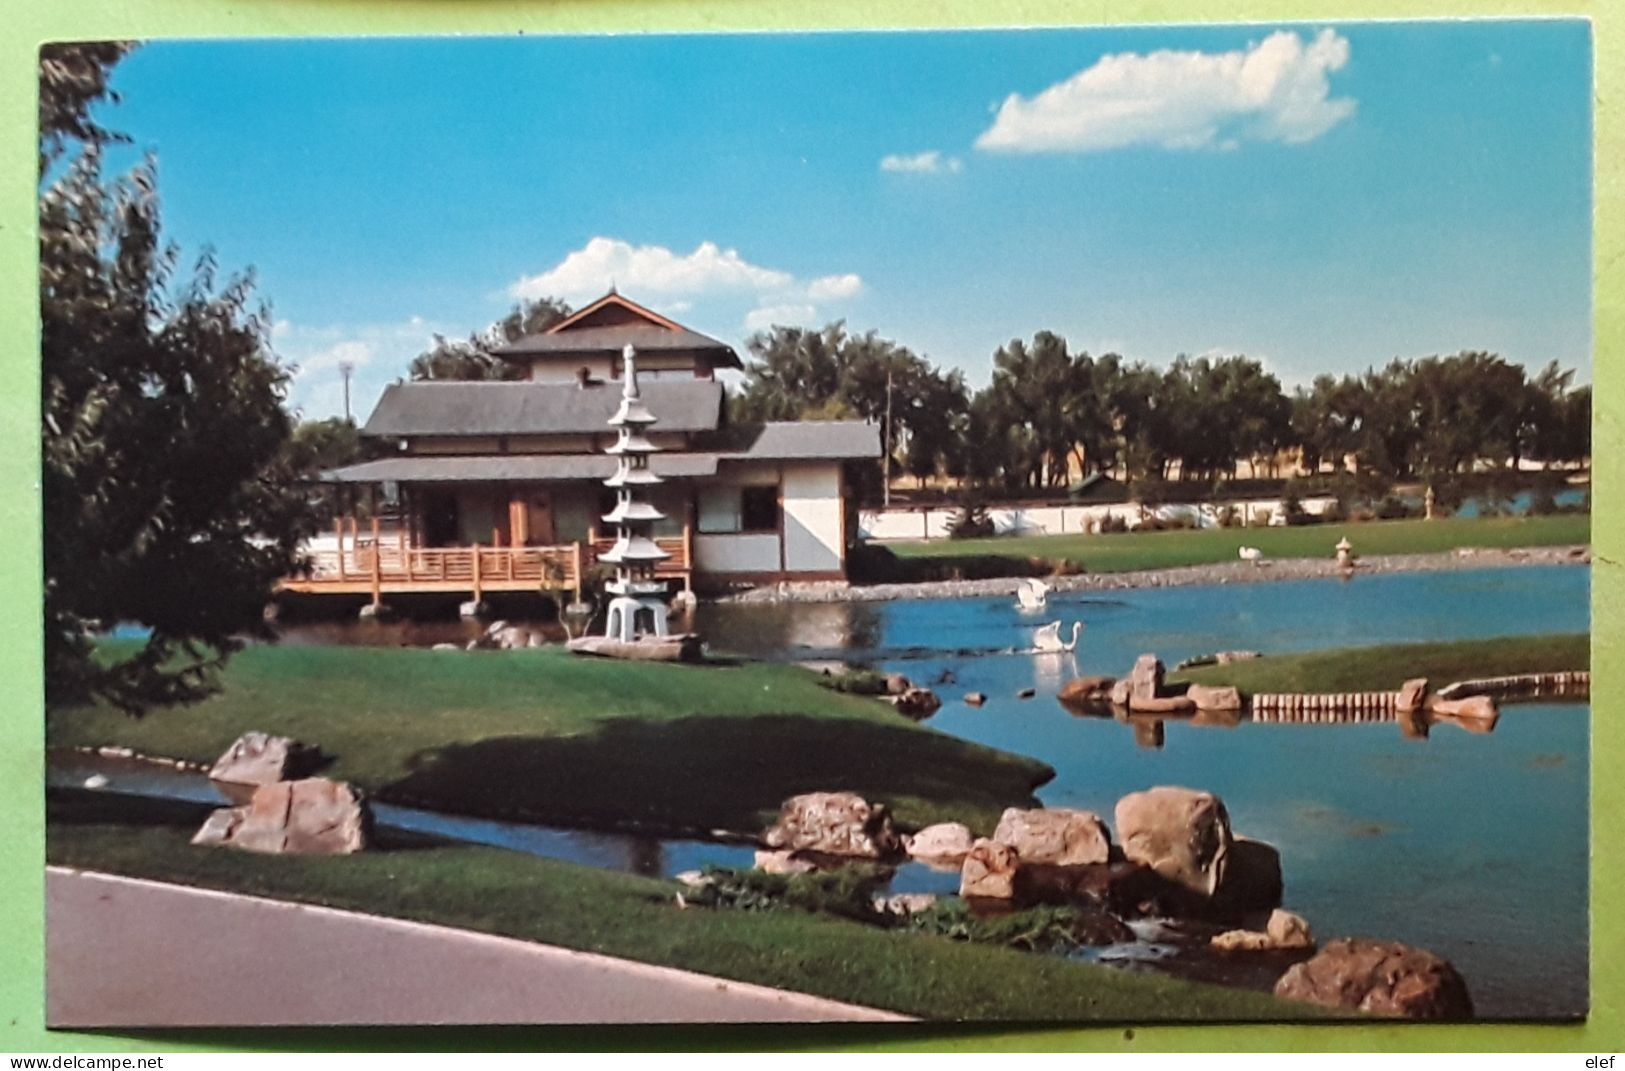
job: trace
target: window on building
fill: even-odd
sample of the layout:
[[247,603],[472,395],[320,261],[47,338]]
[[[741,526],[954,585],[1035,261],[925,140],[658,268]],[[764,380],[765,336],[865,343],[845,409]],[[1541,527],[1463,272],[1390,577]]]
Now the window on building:
[[780,523],[780,509],[777,485],[744,486],[701,486],[697,495],[698,514],[697,529],[702,533],[776,532]]

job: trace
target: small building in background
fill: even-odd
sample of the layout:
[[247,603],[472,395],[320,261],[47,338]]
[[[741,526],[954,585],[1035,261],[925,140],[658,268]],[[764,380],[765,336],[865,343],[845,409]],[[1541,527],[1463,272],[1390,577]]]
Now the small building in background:
[[650,533],[666,555],[655,574],[682,588],[713,588],[791,580],[843,579],[848,545],[856,538],[855,510],[843,471],[847,464],[881,457],[879,426],[859,420],[731,424],[717,371],[742,367],[735,350],[612,292],[547,330],[498,350],[500,357],[523,364],[528,378],[506,381],[398,383],[388,387],[362,429],[388,456],[323,473],[323,480],[347,489],[349,502],[369,504],[365,522],[352,515],[336,518],[334,535],[313,547],[310,570],[283,583],[285,591],[373,595],[375,603],[391,593],[446,592],[480,596],[493,591],[580,591],[615,535],[600,519],[615,508],[614,493],[602,485],[617,465],[604,451],[616,438],[610,422],[621,402],[624,351],[636,349],[642,400],[653,416],[651,469],[664,480],[650,489],[651,502],[663,516]]

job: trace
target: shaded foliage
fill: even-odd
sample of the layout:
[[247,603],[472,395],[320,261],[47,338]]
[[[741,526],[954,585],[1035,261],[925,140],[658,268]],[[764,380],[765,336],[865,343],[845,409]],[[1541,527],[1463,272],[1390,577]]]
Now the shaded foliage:
[[415,357],[411,363],[409,373],[412,380],[519,380],[527,377],[528,370],[524,362],[507,360],[495,354],[495,350],[531,335],[541,333],[570,315],[571,309],[564,302],[551,298],[521,301],[502,319],[465,339],[449,339],[436,334],[432,347]]

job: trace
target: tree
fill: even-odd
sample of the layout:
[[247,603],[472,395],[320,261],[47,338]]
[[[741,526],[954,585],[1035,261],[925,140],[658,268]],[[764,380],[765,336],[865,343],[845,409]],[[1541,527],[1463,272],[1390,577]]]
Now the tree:
[[551,297],[524,301],[513,307],[509,314],[483,331],[471,335],[465,340],[448,339],[436,334],[433,347],[414,358],[410,366],[410,377],[415,380],[513,380],[526,378],[527,370],[521,362],[506,360],[496,355],[494,350],[530,335],[540,333],[569,316],[571,309],[564,303]]
[[[213,690],[217,668],[251,636],[265,635],[263,608],[275,581],[292,568],[308,517],[306,495],[285,453],[291,423],[282,405],[289,375],[269,349],[269,318],[254,302],[251,276],[221,279],[208,252],[184,275],[178,272],[179,251],[161,241],[156,169],[151,159],[110,183],[103,178],[100,147],[113,138],[88,115],[123,48],[53,46],[41,58],[42,125],[39,224],[41,320],[45,667],[48,706],[100,697],[130,712],[196,700]],[[137,626],[146,638],[129,653],[96,649],[102,631],[119,623]]]

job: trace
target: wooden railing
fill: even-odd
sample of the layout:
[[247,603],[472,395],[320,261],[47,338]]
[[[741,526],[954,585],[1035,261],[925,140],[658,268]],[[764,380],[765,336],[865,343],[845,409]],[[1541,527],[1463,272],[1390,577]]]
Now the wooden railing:
[[[396,540],[352,534],[337,539],[337,547],[310,551],[304,572],[281,582],[284,589],[312,593],[371,593],[376,600],[387,592],[461,591],[471,593],[477,600],[487,591],[573,591],[579,599],[588,572],[598,565],[598,556],[615,544],[613,538],[544,546],[415,548],[403,546]],[[656,543],[671,556],[656,568],[657,577],[688,580],[691,568],[691,538],[687,534],[656,539]]]

